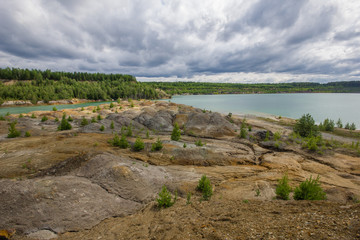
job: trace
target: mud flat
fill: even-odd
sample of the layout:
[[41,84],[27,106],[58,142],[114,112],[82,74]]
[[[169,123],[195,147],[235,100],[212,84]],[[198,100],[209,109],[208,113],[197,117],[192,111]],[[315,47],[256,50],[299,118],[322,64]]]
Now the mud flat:
[[[249,118],[246,123],[251,126],[247,139],[238,138],[243,117],[226,116],[183,105],[159,101],[121,101],[110,108],[109,104],[81,109],[29,113],[20,118],[17,114],[5,117],[10,121],[17,120],[16,128],[21,131],[21,138],[7,139],[8,121],[0,121],[0,229],[17,229],[13,239],[235,239],[358,239],[360,235],[360,205],[357,200],[360,196],[360,158],[356,149],[343,147],[329,146],[320,153],[307,150],[291,136],[291,127],[277,119],[270,122],[260,118]],[[317,201],[275,200],[275,189],[278,181],[285,173],[288,174],[292,188],[311,176],[319,176],[321,185],[327,194],[327,200]],[[130,127],[133,135],[126,138],[132,147],[137,137],[141,137],[145,145],[144,150],[137,152],[130,148],[124,149],[109,144],[115,133],[126,133]],[[157,195],[163,185],[178,196],[176,203],[168,209],[159,209],[156,204]],[[210,178],[214,193],[209,201],[201,201],[201,194],[194,189],[203,173]],[[64,113],[73,119],[71,130],[57,131],[58,125]],[[179,125],[182,132],[181,141],[173,141],[170,136],[175,122]],[[162,140],[163,148],[159,151],[151,151],[152,144],[158,139]],[[265,139],[266,131],[280,133],[281,139]],[[89,121],[88,125],[82,126],[83,117]],[[26,131],[31,133],[31,137],[23,137]],[[200,140],[205,145],[199,146],[194,143]],[[189,204],[187,193],[193,193]],[[45,115],[48,121],[40,121]]]

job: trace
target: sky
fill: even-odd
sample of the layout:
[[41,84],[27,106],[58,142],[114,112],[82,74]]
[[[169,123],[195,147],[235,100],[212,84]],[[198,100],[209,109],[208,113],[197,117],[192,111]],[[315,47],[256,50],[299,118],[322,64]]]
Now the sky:
[[324,82],[360,80],[360,0],[214,0],[210,1],[182,0],[18,0],[0,0],[0,68],[10,67],[48,69],[54,71],[119,73],[135,75],[139,81],[193,81],[216,82],[261,83],[270,82]]

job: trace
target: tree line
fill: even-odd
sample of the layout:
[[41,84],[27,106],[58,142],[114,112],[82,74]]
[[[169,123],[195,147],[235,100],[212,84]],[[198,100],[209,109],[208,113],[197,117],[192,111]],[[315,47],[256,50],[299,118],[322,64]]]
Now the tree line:
[[252,84],[230,83],[216,83],[194,82],[146,82],[145,85],[160,89],[171,95],[192,94],[196,95],[207,94],[231,94],[254,93],[311,93],[315,92],[334,93],[360,93],[360,81],[351,81],[347,82],[332,82],[324,84],[304,82],[305,83],[266,83]]
[[[17,79],[12,77],[10,79],[19,80],[12,84],[6,84],[0,81],[0,104],[6,100],[30,100],[34,105],[38,101],[43,101],[46,103],[52,100],[70,99],[74,98],[94,100],[101,100],[122,98],[145,99],[156,99],[160,97],[154,87],[137,82],[135,77],[129,75],[113,74],[70,73],[62,72],[54,72],[61,75],[60,79],[51,79],[51,70],[49,77],[44,78],[43,76],[48,70],[45,71],[21,69],[10,69],[11,74],[20,73],[17,77],[24,78],[22,73],[27,72],[34,74],[34,78]],[[9,68],[5,69],[0,69],[1,76],[4,80],[4,72],[9,72]],[[93,76],[89,79],[82,79],[86,76]],[[72,78],[67,76],[75,77]],[[95,80],[99,78],[100,80]]]

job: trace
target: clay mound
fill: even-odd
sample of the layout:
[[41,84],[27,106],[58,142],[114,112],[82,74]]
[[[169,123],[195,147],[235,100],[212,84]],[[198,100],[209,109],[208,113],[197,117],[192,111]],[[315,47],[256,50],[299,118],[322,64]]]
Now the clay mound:
[[49,177],[38,179],[20,181],[0,180],[1,189],[0,200],[0,220],[2,227],[9,228],[15,228],[20,232],[28,233],[43,229],[50,229],[55,232],[73,231],[91,228],[102,220],[112,216],[124,216],[135,212],[141,205],[135,202],[123,199],[115,195],[108,192],[88,179],[71,176],[62,176],[60,177]]
[[188,120],[185,125],[186,131],[188,134],[197,136],[202,137],[211,137],[236,136],[235,130],[235,126],[228,121],[218,113],[192,113],[188,115]]
[[159,190],[165,184],[170,182],[173,178],[163,167],[157,167],[141,162],[111,155],[112,154],[100,154],[88,161],[84,166],[80,168],[76,174],[77,176],[89,178],[94,183],[98,184],[104,188],[109,192],[120,196],[125,199],[127,199],[142,203],[146,203],[155,199]]
[[172,131],[173,127],[173,119],[175,116],[174,112],[166,110],[161,110],[155,113],[147,111],[142,112],[139,116],[134,119],[136,121],[150,129],[159,131],[163,131],[167,132]]

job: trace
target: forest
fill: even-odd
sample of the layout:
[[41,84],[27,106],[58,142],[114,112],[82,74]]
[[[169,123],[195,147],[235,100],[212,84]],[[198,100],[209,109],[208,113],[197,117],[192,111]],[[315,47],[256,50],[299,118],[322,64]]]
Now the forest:
[[319,92],[326,93],[360,93],[360,81],[350,81],[348,82],[332,82],[324,84],[304,82],[298,83],[267,83],[251,84],[229,83],[216,83],[194,82],[146,82],[144,84],[164,91],[169,94],[173,95],[190,94],[194,95],[209,94],[221,94],[266,93],[315,93]]
[[[49,70],[44,71],[13,68],[0,69],[0,104],[6,100],[29,100],[34,104],[40,100],[46,103],[52,100],[69,99],[73,98],[95,100],[102,100],[122,98],[145,99],[155,99],[159,98],[158,92],[151,86],[137,82],[135,77],[130,75],[94,73],[78,72],[71,73],[69,72],[53,72]],[[10,80],[17,80],[11,83]]]

